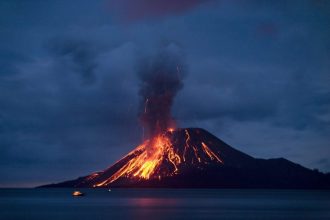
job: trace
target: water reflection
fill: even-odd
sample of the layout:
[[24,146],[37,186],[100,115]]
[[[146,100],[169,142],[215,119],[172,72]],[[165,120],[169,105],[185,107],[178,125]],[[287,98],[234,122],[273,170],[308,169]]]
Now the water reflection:
[[129,203],[134,206],[143,208],[150,207],[164,207],[175,206],[179,205],[180,201],[179,199],[161,198],[135,198],[129,200]]
[[242,219],[246,220],[263,219],[275,220],[282,219],[330,219],[330,204],[329,200],[330,196],[329,191],[275,190],[199,190],[195,189],[187,190],[182,189],[172,190],[152,189],[154,190],[142,189],[120,189],[112,190],[110,194],[107,190],[84,189],[86,196],[78,199],[71,196],[71,189],[34,189],[28,190],[12,189],[0,190],[0,219],[6,219],[19,220],[23,219],[44,220],[55,220],[59,219],[63,220],[76,219],[82,220],[99,219],[119,219],[123,220],[128,219],[138,219],[144,220],[155,219],[159,220],[164,219]]

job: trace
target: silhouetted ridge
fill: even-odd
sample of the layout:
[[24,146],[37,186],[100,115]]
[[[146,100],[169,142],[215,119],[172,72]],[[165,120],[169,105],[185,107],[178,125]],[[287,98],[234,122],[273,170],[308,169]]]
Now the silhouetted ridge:
[[203,129],[199,128],[182,128],[172,131],[168,131],[161,135],[147,141],[140,145],[113,165],[103,171],[94,173],[74,180],[45,186],[46,187],[175,187],[180,188],[191,187],[232,188],[271,188],[330,189],[330,175],[321,173],[317,171],[308,169],[283,158],[269,159],[257,159],[250,156],[233,148],[215,136]]

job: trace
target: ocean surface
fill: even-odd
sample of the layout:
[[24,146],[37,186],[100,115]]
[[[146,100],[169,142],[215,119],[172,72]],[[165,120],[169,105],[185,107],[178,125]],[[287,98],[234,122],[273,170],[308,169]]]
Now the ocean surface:
[[158,219],[262,219],[300,219],[330,219],[330,191],[294,190],[256,190],[196,189],[113,189],[109,191],[106,189],[79,189],[86,194],[84,197],[72,197],[72,189],[0,189],[0,220],[50,220],[59,219],[63,220],[70,219],[78,220],[91,219],[93,220],[104,219],[110,220],[115,219],[125,220],[126,219],[140,219],[147,220]]

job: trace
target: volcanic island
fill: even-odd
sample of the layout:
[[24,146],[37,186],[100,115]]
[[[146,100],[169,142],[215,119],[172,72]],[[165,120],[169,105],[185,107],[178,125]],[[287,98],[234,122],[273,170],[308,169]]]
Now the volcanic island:
[[140,113],[139,117],[143,128],[143,142],[125,156],[103,171],[95,172],[89,175],[73,180],[42,186],[46,187],[76,187],[103,188],[126,187],[172,188],[277,188],[310,189],[330,189],[330,174],[309,169],[283,158],[269,159],[258,159],[237,150],[227,144],[204,129],[198,128],[178,128],[171,114],[174,97],[183,86],[183,79],[187,71],[181,56],[173,45],[169,45],[153,58],[141,64],[138,73],[140,84],[139,93],[141,97]]

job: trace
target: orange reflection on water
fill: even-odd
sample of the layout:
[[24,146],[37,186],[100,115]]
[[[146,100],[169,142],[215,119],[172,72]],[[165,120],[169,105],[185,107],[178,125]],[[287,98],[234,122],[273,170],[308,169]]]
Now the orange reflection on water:
[[168,198],[132,198],[134,199],[130,199],[130,203],[135,206],[140,207],[168,207],[177,205],[179,202],[179,200],[178,199]]

